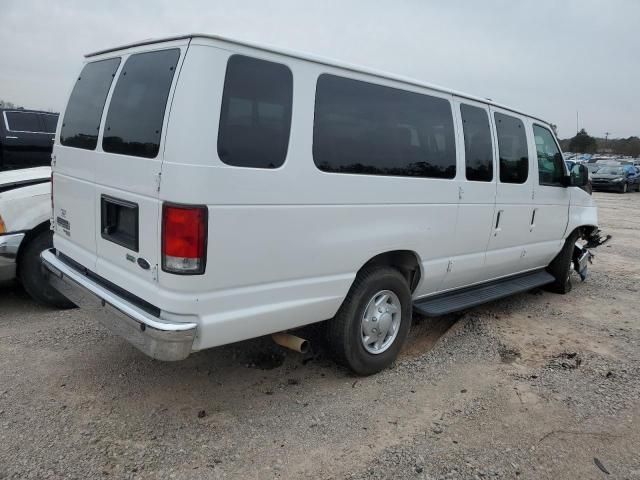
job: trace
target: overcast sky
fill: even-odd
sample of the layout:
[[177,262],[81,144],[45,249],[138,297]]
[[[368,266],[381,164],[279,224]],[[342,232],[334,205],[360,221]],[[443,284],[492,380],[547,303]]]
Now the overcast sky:
[[580,125],[599,137],[610,131],[613,138],[640,134],[640,0],[402,0],[370,1],[328,0],[232,1],[112,0],[105,2],[62,0],[0,0],[0,98],[29,107],[61,111],[84,53],[151,37],[193,32],[212,33],[297,50],[407,76],[484,97],[530,112],[558,125],[561,138],[574,135],[576,130],[576,111],[579,111]]

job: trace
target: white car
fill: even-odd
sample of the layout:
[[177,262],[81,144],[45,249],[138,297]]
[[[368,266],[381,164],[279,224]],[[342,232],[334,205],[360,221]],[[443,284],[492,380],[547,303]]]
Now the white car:
[[78,305],[92,309],[96,318],[147,354],[160,360],[179,360],[199,350],[328,320],[327,333],[337,359],[359,374],[371,374],[391,364],[409,333],[413,309],[427,315],[439,315],[543,285],[563,294],[569,291],[572,259],[583,268],[586,257],[573,255],[576,240],[597,230],[597,210],[591,195],[584,190],[589,179],[583,166],[570,176],[549,123],[517,110],[443,88],[306,55],[205,35],[188,35],[155,41],[147,41],[88,55],[74,85],[54,143],[53,162],[54,250],[42,253],[53,284]]
[[29,294],[36,300],[43,304],[59,307],[67,307],[72,305],[48,283],[45,275],[41,268],[40,253],[52,246],[50,226],[51,204],[51,167],[38,167],[0,172],[0,281],[8,281],[17,277]]

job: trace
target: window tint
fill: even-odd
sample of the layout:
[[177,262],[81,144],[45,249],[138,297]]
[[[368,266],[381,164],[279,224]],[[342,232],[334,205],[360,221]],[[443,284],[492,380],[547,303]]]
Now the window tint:
[[320,170],[328,172],[443,178],[453,178],[455,174],[456,154],[452,113],[449,101],[443,99],[326,74],[322,74],[317,81],[313,145],[314,162]]
[[9,128],[11,131],[20,132],[42,132],[42,127],[39,121],[39,114],[35,113],[19,112],[6,112],[6,116]]
[[77,80],[70,97],[63,119],[60,137],[61,145],[92,150],[96,148],[100,123],[107,95],[116,72],[120,63],[120,57],[101,61],[89,63],[85,66]]
[[563,186],[564,168],[564,162],[563,157],[550,131],[538,125],[534,125],[533,129],[536,146],[538,164],[539,178],[539,185]]
[[50,114],[41,114],[40,116],[41,122],[43,126],[43,131],[47,133],[55,133],[57,125],[58,119],[58,115]]
[[462,103],[460,107],[463,124],[463,128],[465,144],[465,153],[466,175],[467,180],[478,181],[492,181],[493,177],[493,155],[491,135],[488,112],[484,109]]
[[217,145],[219,158],[226,164],[234,166],[260,168],[277,168],[283,164],[287,153],[291,122],[293,80],[291,71],[284,65],[239,55],[232,55],[228,61],[224,86]]
[[520,119],[511,116],[496,112],[495,117],[498,141],[500,164],[500,182],[505,183],[525,183],[528,177],[528,150],[525,130],[523,123]]
[[108,152],[150,158],[154,158],[158,154],[162,128],[169,92],[180,54],[179,48],[135,54],[129,57],[123,67],[112,96],[105,124],[103,143],[103,151]]

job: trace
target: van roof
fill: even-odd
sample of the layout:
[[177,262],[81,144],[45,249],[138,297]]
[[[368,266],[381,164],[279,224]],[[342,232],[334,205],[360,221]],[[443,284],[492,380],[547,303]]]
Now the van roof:
[[334,67],[355,72],[425,88],[449,94],[490,105],[529,117],[549,125],[550,123],[545,120],[514,108],[497,103],[487,98],[483,98],[424,82],[414,79],[346,63],[313,55],[308,53],[293,51],[272,46],[254,43],[213,34],[192,33],[152,39],[148,39],[90,53],[84,56],[88,58],[135,47],[177,40],[199,38],[211,39],[278,54],[315,63]]

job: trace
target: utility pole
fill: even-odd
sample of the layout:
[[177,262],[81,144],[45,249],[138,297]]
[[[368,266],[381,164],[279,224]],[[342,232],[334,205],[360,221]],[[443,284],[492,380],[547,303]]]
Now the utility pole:
[[580,112],[576,111],[576,136],[579,132],[579,113]]

